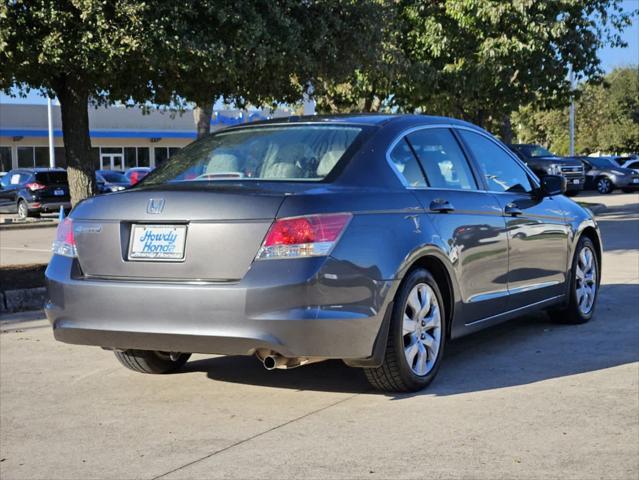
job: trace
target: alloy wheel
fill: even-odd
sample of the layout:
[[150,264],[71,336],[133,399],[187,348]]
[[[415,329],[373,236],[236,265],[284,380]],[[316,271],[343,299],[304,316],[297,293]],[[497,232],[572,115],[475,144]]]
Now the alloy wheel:
[[28,216],[28,207],[24,201],[20,201],[18,205],[18,217],[21,219],[26,219]]
[[437,298],[432,288],[424,283],[419,283],[412,288],[404,308],[403,323],[403,330],[404,352],[408,365],[416,375],[423,376],[429,373],[435,365],[440,347],[442,330],[440,309]]
[[611,189],[611,185],[609,180],[605,178],[602,178],[598,180],[597,185],[597,189],[600,193],[604,194],[608,193]]
[[593,252],[590,248],[586,246],[579,253],[575,272],[576,278],[575,286],[577,302],[578,307],[582,314],[588,315],[594,306],[597,286],[597,266]]

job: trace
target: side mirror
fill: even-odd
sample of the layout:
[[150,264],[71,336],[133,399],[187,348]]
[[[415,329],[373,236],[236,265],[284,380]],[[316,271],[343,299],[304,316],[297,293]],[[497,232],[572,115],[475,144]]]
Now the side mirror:
[[545,175],[541,180],[540,192],[542,197],[546,197],[563,194],[566,192],[567,187],[567,183],[565,177],[558,175]]

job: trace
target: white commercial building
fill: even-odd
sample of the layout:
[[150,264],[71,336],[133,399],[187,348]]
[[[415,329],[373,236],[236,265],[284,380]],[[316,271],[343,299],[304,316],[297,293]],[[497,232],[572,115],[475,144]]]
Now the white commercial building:
[[[154,109],[145,115],[140,108],[113,106],[104,108],[89,108],[90,133],[92,146],[97,152],[95,169],[110,169],[123,170],[137,166],[157,166],[181,148],[192,142],[196,137],[195,125],[192,111],[173,112]],[[49,164],[47,105],[1,104],[0,109],[0,172],[16,168],[47,167]],[[211,124],[212,130],[228,126],[270,118],[291,115],[286,111],[278,111],[274,114],[264,111],[221,110],[215,112]],[[59,105],[53,107],[53,134],[55,150],[55,166],[66,167]]]

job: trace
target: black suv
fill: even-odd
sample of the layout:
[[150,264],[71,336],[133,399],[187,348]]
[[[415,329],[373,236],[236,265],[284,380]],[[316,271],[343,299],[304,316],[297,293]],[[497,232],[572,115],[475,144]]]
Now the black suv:
[[29,216],[37,216],[41,213],[58,211],[62,207],[66,210],[71,209],[67,172],[61,169],[35,168],[31,169],[19,169],[11,170],[0,179],[0,213],[17,213],[19,217],[24,219]]
[[511,144],[509,146],[512,151],[527,164],[530,169],[540,178],[546,175],[560,175],[566,178],[567,183],[566,192],[566,196],[575,196],[584,189],[585,179],[583,163],[579,160],[559,157],[539,145],[533,144]]

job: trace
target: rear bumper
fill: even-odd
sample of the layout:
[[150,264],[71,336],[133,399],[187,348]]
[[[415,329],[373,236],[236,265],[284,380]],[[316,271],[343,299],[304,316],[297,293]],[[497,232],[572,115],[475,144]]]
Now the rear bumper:
[[[580,191],[584,190],[585,181],[585,177],[571,176],[566,176],[566,187],[567,191]],[[574,180],[578,180],[579,182],[578,184],[574,184]]]
[[326,280],[323,275],[339,262],[334,260],[314,259],[257,262],[241,282],[233,284],[144,283],[128,281],[71,279],[72,259],[55,255],[46,272],[49,297],[45,310],[57,340],[68,343],[99,346],[108,348],[154,350],[241,355],[252,355],[259,349],[271,350],[287,357],[313,357],[358,359],[370,357],[395,281],[375,281],[360,275],[338,275],[337,279]]
[[30,211],[47,212],[53,212],[58,211],[61,207],[66,210],[71,209],[71,205],[70,201],[53,202],[45,201],[34,201],[28,203],[28,207]]

